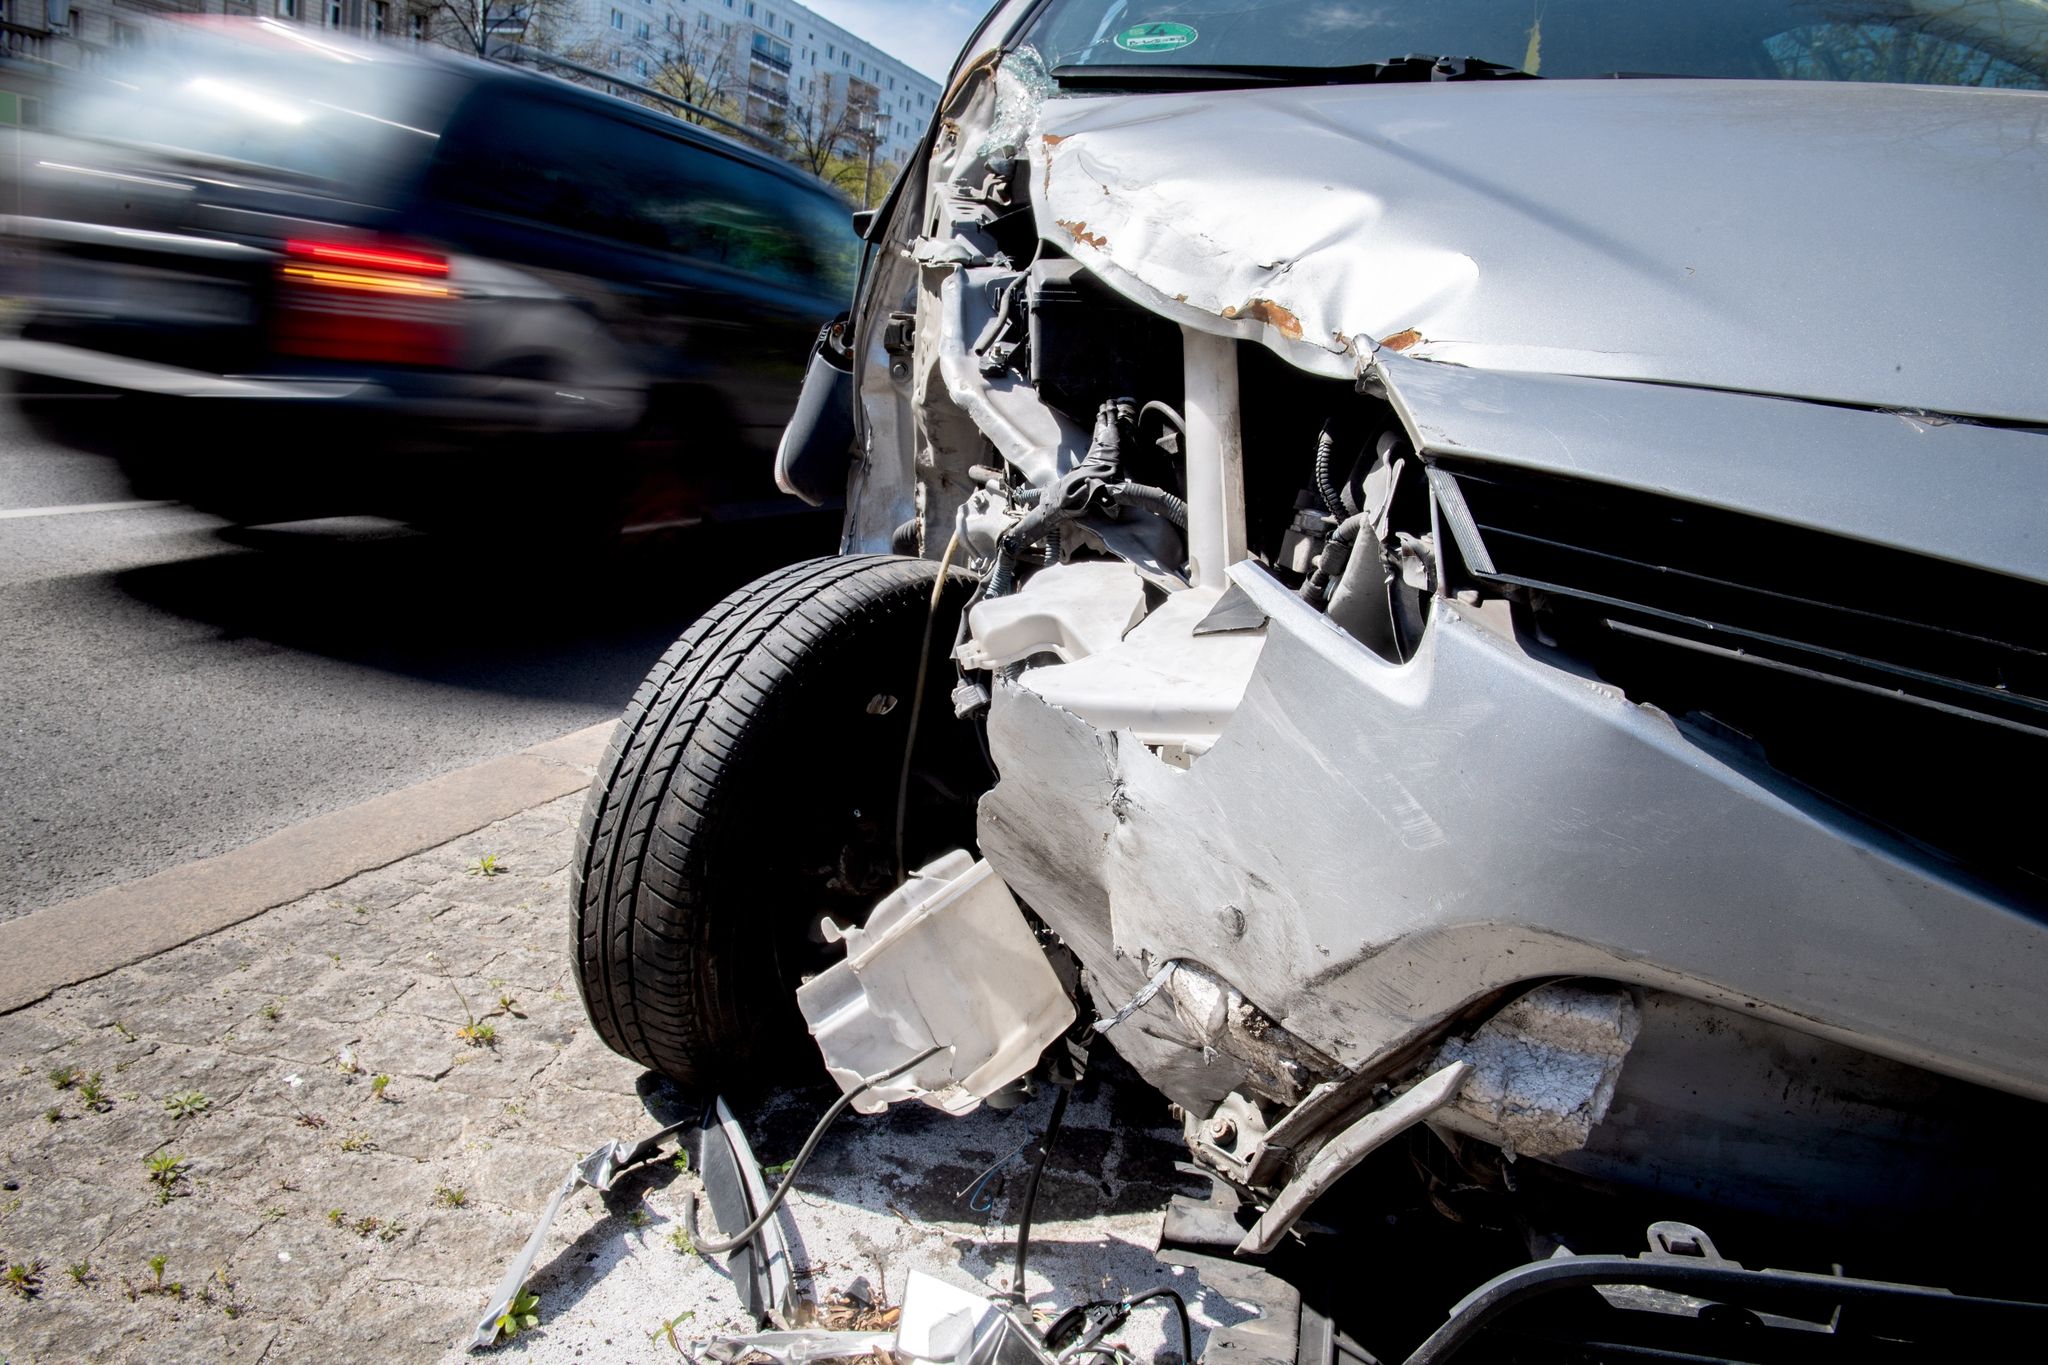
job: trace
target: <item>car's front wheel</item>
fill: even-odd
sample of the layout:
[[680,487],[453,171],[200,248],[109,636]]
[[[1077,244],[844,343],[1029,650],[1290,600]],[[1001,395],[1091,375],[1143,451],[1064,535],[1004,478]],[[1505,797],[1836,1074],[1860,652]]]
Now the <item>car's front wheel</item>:
[[[955,674],[947,658],[972,581],[955,572],[933,602],[938,565],[889,555],[816,559],[777,571],[733,593],[690,626],[642,684],[621,720],[585,806],[572,891],[573,950],[588,1016],[609,1047],[692,1088],[762,1084],[811,1052],[792,994],[797,984],[833,960],[821,921],[856,922],[900,880],[895,817],[913,708],[919,712],[901,855],[911,869],[948,848],[972,847],[974,803],[990,781],[979,745],[949,704]],[[921,674],[923,706],[911,704]]]

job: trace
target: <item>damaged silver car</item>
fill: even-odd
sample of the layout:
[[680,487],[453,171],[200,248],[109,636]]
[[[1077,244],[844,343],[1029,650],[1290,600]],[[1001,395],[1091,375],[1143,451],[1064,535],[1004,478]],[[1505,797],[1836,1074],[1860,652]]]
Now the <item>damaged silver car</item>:
[[747,1083],[819,1054],[862,1109],[913,1097],[952,1111],[1016,1102],[1099,1038],[1182,1116],[1189,1151],[1221,1191],[1167,1233],[1271,1268],[1341,1308],[1354,1359],[1891,1359],[2043,1325],[2033,1241],[2045,1185],[2024,1144],[2048,1101],[2048,868],[2040,787],[2048,724],[2048,7],[2035,0],[1463,0],[1385,4],[1011,0],[969,44],[917,159],[873,220],[852,314],[822,337],[776,472],[788,492],[847,503],[843,553],[759,580],[696,622],[634,697],[587,807],[575,894],[576,957],[592,1022],[611,1047],[698,1088]]

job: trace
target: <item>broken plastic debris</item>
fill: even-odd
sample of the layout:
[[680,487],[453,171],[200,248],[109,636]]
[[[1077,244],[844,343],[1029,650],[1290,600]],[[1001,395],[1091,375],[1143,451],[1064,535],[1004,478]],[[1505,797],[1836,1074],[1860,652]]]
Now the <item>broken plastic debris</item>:
[[720,1339],[706,1346],[702,1353],[705,1358],[720,1362],[739,1361],[755,1354],[764,1355],[782,1365],[803,1365],[822,1360],[859,1357],[890,1348],[894,1333],[857,1331],[839,1332],[822,1330],[769,1332]]
[[613,1139],[601,1145],[587,1157],[571,1165],[559,1188],[548,1202],[533,1233],[500,1282],[473,1336],[457,1345],[471,1351],[488,1347],[497,1339],[499,1318],[510,1308],[526,1278],[564,1201],[582,1184],[601,1192],[608,1191],[619,1174],[653,1156],[665,1140],[698,1121],[691,1119],[668,1126],[634,1145]]
[[805,1365],[824,1360],[856,1357],[878,1352],[943,1365],[1053,1365],[1035,1332],[1014,1317],[1006,1306],[978,1292],[950,1284],[923,1272],[911,1271],[895,1331],[811,1331],[775,1332],[716,1338],[701,1348],[703,1358],[732,1363],[757,1352],[783,1365]]
[[957,850],[918,870],[907,883],[878,904],[864,927],[844,929],[847,957],[797,989],[798,1003],[834,1079],[849,1090],[869,1076],[902,1069],[920,1048],[944,1047],[887,1084],[875,1085],[853,1104],[858,1111],[877,1114],[897,1100],[918,1098],[956,1115],[973,1111],[981,1101],[1023,1075],[1074,1020],[1073,1006],[1025,917],[990,864]]

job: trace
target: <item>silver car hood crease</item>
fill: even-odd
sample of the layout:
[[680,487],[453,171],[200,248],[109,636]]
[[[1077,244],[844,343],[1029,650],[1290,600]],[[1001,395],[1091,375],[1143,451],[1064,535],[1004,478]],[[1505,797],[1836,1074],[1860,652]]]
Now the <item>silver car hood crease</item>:
[[2048,94],[1820,83],[1648,80],[1290,89],[1046,99],[1033,142],[1038,229],[1137,301],[1193,325],[1262,341],[1299,366],[1336,377],[1355,375],[1380,348],[1476,368],[1636,380],[2028,423],[2048,421],[2041,320],[2048,311],[2048,254],[2039,249],[2048,203]]

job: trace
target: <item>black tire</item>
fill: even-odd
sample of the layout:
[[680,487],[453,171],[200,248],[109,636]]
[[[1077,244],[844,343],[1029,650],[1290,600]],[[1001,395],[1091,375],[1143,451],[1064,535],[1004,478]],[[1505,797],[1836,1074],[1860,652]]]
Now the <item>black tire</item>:
[[[586,1013],[608,1047],[695,1090],[757,1087],[819,1062],[792,999],[795,986],[834,958],[817,929],[822,917],[857,923],[897,881],[894,846],[896,793],[937,564],[896,556],[849,556],[812,560],[772,573],[733,593],[695,622],[659,662],[628,704],[585,804],[572,887],[573,951]],[[957,676],[947,657],[972,580],[955,571],[934,618],[906,827],[905,858],[911,868],[950,848],[972,847],[974,804],[991,779],[972,729],[954,718],[949,693]]]

